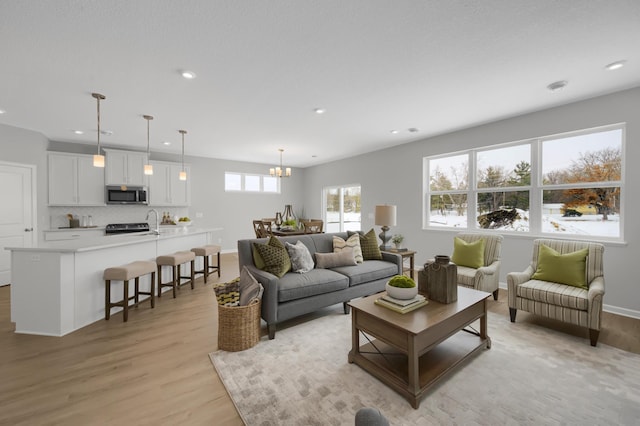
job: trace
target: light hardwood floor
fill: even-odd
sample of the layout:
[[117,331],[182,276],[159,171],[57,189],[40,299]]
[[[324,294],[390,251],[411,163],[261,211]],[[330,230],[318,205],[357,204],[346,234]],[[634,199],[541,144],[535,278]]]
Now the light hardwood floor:
[[[130,310],[128,323],[122,323],[122,313],[114,314],[109,321],[99,321],[63,337],[49,337],[15,334],[10,318],[10,286],[0,287],[0,425],[201,425],[243,425],[240,417],[208,358],[208,353],[217,350],[217,309],[211,283],[219,280],[214,273],[206,286],[200,277],[192,291],[188,285],[181,288],[176,299],[166,294],[156,301],[156,308],[151,310],[147,301],[138,308]],[[225,253],[222,257],[222,282],[238,276],[237,255]]]
[[[175,300],[166,295],[156,302],[156,309],[149,309],[148,302],[130,311],[128,323],[123,323],[121,313],[116,314],[108,321],[99,321],[64,337],[47,337],[15,334],[10,318],[10,286],[0,287],[0,425],[145,425],[243,425],[241,419],[209,360],[208,353],[217,350],[217,307],[211,283],[218,281],[217,275],[212,275],[208,285],[204,285],[202,278],[197,279],[195,291],[183,286]],[[604,313],[600,342],[640,354],[640,320]],[[517,322],[525,321],[583,337],[585,346],[589,344],[586,330],[533,316],[525,312],[518,312]],[[238,276],[237,254],[223,254],[221,281],[227,281]],[[498,301],[489,300],[489,310],[508,316],[506,291],[502,290]],[[264,335],[261,344],[269,344]]]

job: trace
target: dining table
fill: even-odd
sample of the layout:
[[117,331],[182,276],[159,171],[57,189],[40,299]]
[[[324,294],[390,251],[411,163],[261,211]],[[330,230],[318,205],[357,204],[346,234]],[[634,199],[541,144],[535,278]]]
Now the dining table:
[[292,230],[276,229],[272,229],[271,231],[272,235],[277,236],[288,236],[305,235],[305,234],[304,230],[296,229]]

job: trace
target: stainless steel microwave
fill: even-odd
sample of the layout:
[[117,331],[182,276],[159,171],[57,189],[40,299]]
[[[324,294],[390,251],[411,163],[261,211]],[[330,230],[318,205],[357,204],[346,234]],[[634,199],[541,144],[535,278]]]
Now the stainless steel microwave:
[[110,186],[106,186],[106,204],[148,204],[147,191],[145,187],[139,186],[112,185]]

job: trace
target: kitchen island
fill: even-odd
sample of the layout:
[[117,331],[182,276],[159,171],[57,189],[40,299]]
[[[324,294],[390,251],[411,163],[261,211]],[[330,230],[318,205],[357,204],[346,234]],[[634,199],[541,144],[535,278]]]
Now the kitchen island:
[[[154,235],[149,233],[106,236],[65,241],[50,241],[42,243],[35,247],[7,247],[11,252],[12,279],[11,284],[11,319],[16,325],[15,333],[62,336],[104,318],[105,308],[104,304],[105,284],[103,278],[104,269],[138,260],[153,260],[158,256],[213,243],[212,234],[223,228],[181,228]],[[113,302],[122,299],[122,282],[113,282],[111,292]],[[150,275],[140,278],[140,287],[146,292],[150,286]]]

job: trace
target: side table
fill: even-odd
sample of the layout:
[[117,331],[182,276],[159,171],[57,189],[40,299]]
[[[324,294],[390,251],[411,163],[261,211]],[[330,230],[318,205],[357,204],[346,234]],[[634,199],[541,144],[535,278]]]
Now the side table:
[[409,276],[414,280],[414,258],[417,251],[407,250],[390,249],[386,250],[382,250],[387,252],[401,255],[404,266],[405,259],[409,259],[409,267],[403,267],[403,273],[409,272]]

